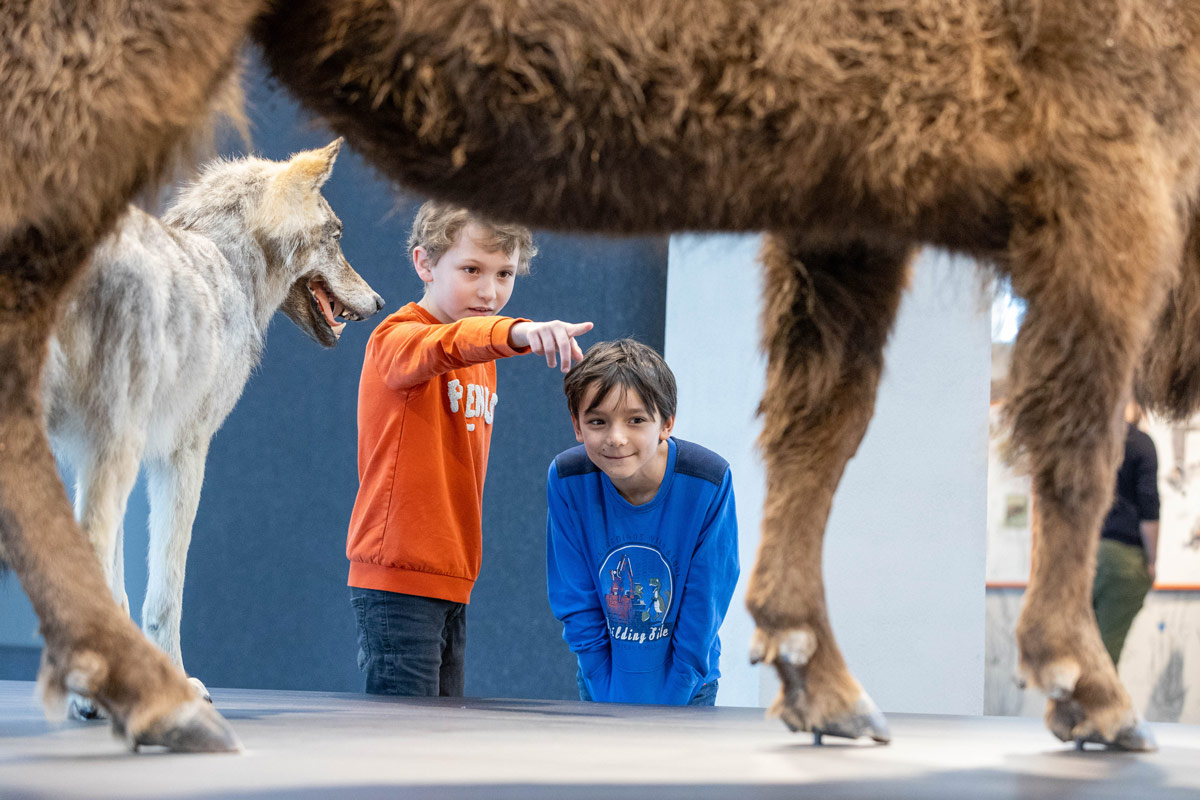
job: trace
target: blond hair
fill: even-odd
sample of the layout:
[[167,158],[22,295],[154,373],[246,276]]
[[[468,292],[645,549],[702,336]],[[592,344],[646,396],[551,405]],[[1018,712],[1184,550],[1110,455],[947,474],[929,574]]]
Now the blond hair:
[[478,215],[463,207],[435,201],[426,201],[417,212],[407,244],[410,258],[417,247],[423,247],[431,262],[436,264],[443,254],[455,244],[459,235],[468,224],[473,223],[488,232],[485,238],[472,238],[475,243],[489,252],[502,252],[508,257],[515,251],[519,253],[516,271],[518,275],[528,274],[530,261],[537,252],[530,229],[514,224],[497,224]]

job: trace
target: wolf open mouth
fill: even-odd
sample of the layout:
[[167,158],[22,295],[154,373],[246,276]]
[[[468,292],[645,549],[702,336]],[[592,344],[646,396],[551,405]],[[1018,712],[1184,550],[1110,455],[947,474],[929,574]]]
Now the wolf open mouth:
[[336,321],[337,316],[349,321],[357,321],[362,318],[346,308],[337,297],[321,279],[313,278],[306,285],[314,301],[318,311],[336,337],[339,337],[345,326],[344,322],[340,323]]

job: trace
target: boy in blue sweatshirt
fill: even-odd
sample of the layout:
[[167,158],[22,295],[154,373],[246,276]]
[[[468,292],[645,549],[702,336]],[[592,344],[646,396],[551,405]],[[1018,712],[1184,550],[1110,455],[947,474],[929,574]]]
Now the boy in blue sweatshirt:
[[577,439],[582,445],[559,454],[549,468],[547,538],[548,595],[552,611],[564,626],[563,636],[578,660],[578,681],[581,700],[636,703],[715,705],[720,647],[718,634],[739,574],[736,515],[729,465],[718,455],[698,445],[670,437],[676,410],[676,380],[656,351],[630,339],[595,344],[565,378],[564,388]]

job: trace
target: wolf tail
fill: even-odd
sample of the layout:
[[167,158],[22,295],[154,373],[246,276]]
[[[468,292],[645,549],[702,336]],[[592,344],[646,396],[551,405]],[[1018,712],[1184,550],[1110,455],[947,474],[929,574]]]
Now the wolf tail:
[[1182,420],[1200,409],[1200,231],[1194,224],[1185,246],[1182,267],[1178,282],[1170,291],[1149,338],[1135,382],[1135,397],[1147,410],[1172,420]]

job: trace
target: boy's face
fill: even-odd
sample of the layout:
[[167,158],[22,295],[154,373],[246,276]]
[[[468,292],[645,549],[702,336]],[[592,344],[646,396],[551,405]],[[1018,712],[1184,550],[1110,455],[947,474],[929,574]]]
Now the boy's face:
[[[673,418],[664,420],[652,412],[636,390],[616,386],[591,410],[582,411],[573,421],[577,440],[584,444],[588,456],[613,482],[623,495],[657,491],[665,471],[667,450],[666,442],[673,427]],[[580,408],[589,409],[596,400],[596,387],[592,386],[585,392]]]
[[468,223],[460,232],[454,244],[446,250],[437,262],[433,264],[423,246],[413,250],[414,266],[418,275],[426,285],[426,292],[419,304],[443,323],[451,323],[468,317],[497,315],[507,302],[512,294],[520,252],[516,247],[510,256],[501,251],[490,252],[476,244],[476,238],[486,238],[486,232],[474,223]]

